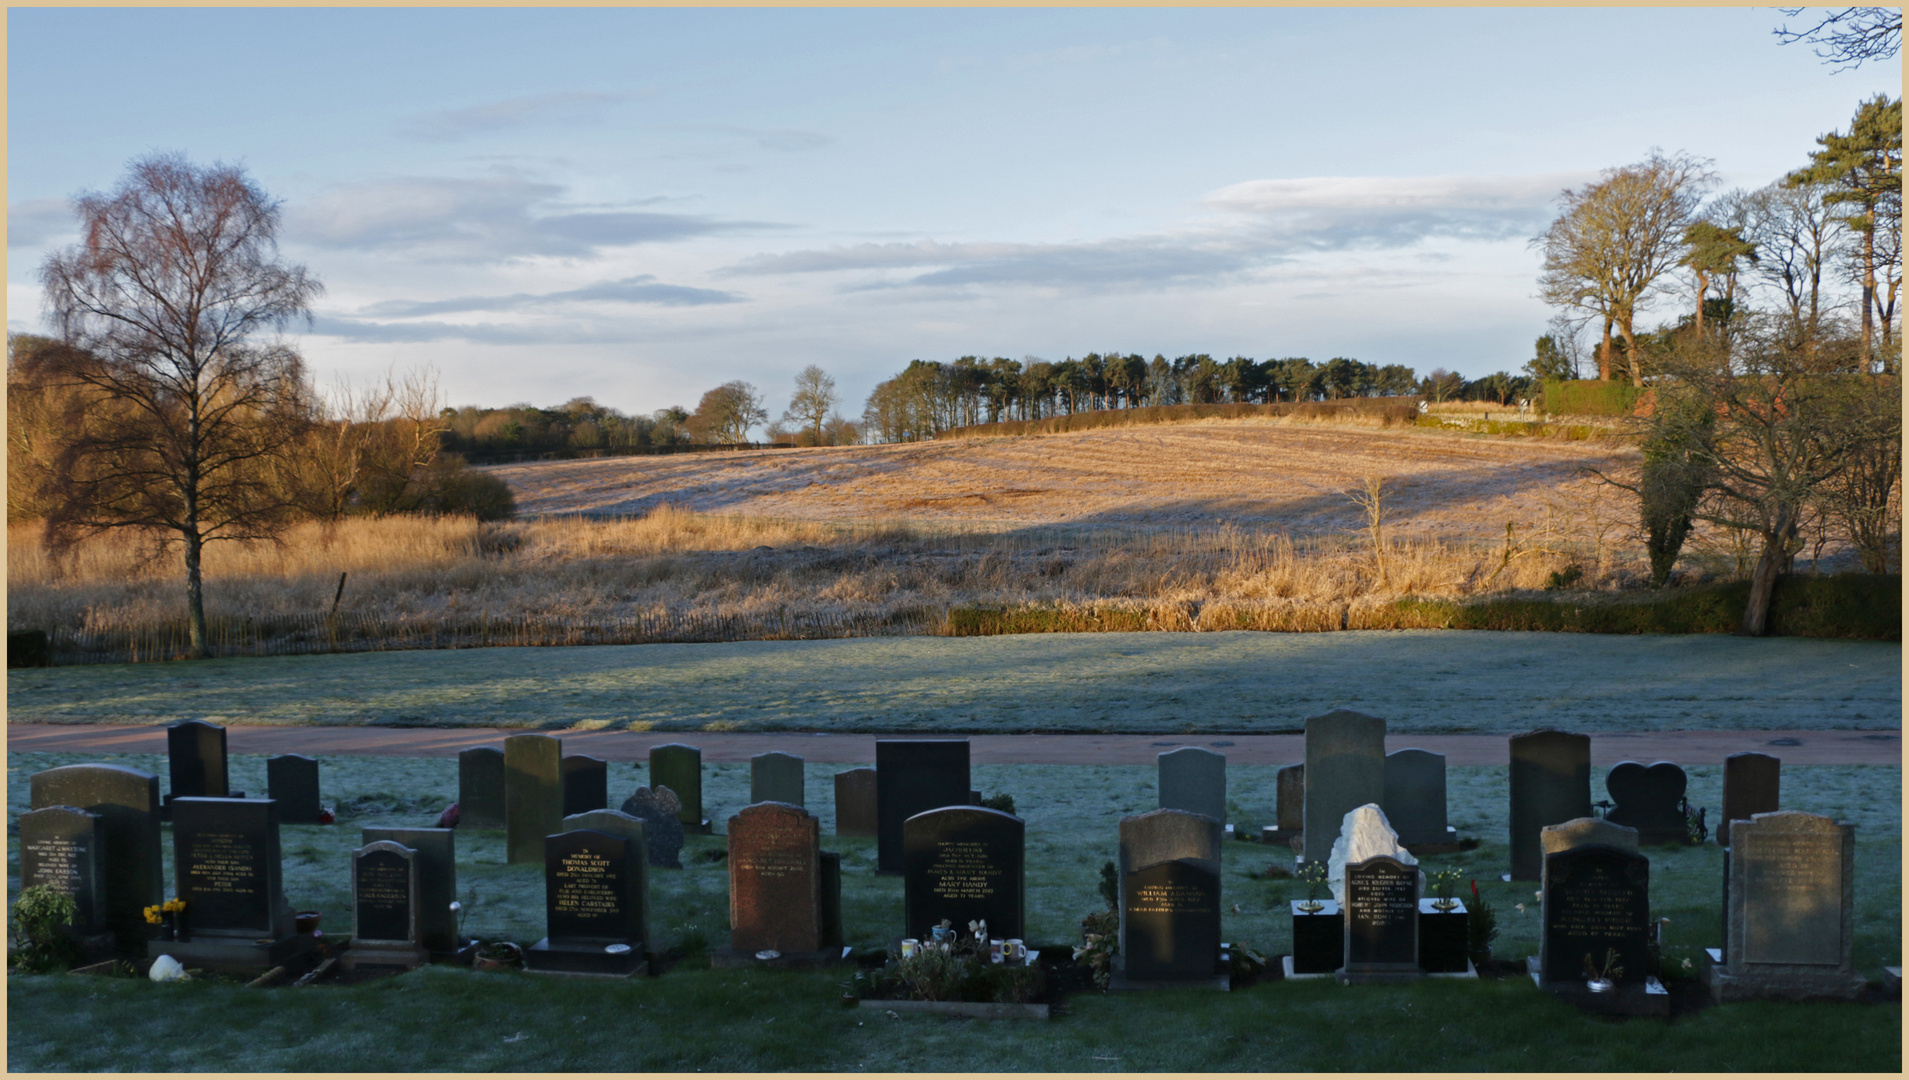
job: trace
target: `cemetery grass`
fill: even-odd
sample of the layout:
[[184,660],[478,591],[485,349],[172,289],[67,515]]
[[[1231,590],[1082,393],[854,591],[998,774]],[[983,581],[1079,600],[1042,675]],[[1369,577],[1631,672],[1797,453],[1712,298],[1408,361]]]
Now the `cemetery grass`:
[[9,670],[8,707],[15,722],[156,724],[194,717],[227,724],[317,724],[655,731],[827,731],[881,733],[1269,733],[1301,731],[1304,718],[1344,707],[1383,717],[1393,732],[1510,734],[1546,725],[1584,732],[1810,728],[1900,730],[1900,643],[1706,635],[1651,636],[1423,630],[1323,633],[1088,633],[956,638],[919,637],[383,652]]
[[[1743,1004],[1705,1009],[1667,1022],[1584,1018],[1521,979],[1354,988],[1266,980],[1226,995],[1174,992],[1070,997],[1064,1015],[1046,1023],[887,1017],[886,1012],[838,1005],[848,973],[711,970],[704,954],[727,940],[727,877],[721,835],[688,838],[681,870],[651,869],[652,948],[679,959],[661,976],[617,985],[441,967],[362,984],[252,990],[214,979],[170,987],[132,979],[21,975],[9,979],[9,1067],[15,1070],[220,1070],[951,1071],[1625,1070],[1895,1071],[1900,1059],[1900,1006]],[[1101,863],[1114,857],[1118,817],[1154,807],[1152,767],[975,765],[972,783],[986,795],[1010,793],[1028,824],[1028,941],[1062,949],[1078,941],[1078,918],[1103,906],[1097,891]],[[294,905],[322,911],[330,934],[350,933],[348,856],[364,825],[427,825],[456,795],[455,760],[321,757],[326,802],[340,809],[339,825],[283,827],[286,890]],[[1858,823],[1855,964],[1871,977],[1900,958],[1900,767],[1796,766],[1784,770],[1784,805]],[[1536,884],[1498,881],[1507,864],[1505,769],[1453,766],[1448,777],[1450,819],[1478,849],[1424,860],[1426,868],[1459,867],[1499,911],[1498,959],[1518,960],[1537,951]],[[503,864],[503,833],[460,830],[457,845],[466,934],[529,944],[543,934],[542,868]],[[1708,846],[1650,849],[1652,914],[1671,919],[1665,932],[1672,977],[1719,937],[1720,851]],[[1224,937],[1273,958],[1290,950],[1289,900],[1305,898],[1303,886],[1263,875],[1272,864],[1291,866],[1289,851],[1234,841],[1223,847]],[[850,943],[875,948],[894,936],[901,920],[901,879],[875,876],[873,840],[833,837],[832,774],[850,765],[808,766],[808,806],[822,818],[825,848],[844,853],[844,922]],[[1243,832],[1272,821],[1275,767],[1229,769],[1229,816]],[[9,757],[9,818],[24,812],[28,773],[92,759],[165,772],[163,756],[17,754]],[[705,764],[705,813],[720,827],[748,798],[747,764]],[[1717,810],[1721,767],[1691,767],[1690,801]],[[264,757],[235,754],[230,769],[234,787],[263,791]],[[611,765],[613,804],[647,779],[643,768]],[[9,843],[9,890],[18,891],[17,838]]]

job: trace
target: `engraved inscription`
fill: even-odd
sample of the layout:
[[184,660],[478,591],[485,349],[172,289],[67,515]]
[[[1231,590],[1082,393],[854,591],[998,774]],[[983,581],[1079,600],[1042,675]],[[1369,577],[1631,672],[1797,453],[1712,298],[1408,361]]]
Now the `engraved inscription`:
[[22,864],[34,867],[29,878],[22,886],[47,885],[70,895],[77,894],[83,887],[81,868],[83,858],[81,845],[72,840],[63,838],[41,838],[22,842]]
[[936,858],[926,872],[931,881],[931,894],[937,897],[958,900],[977,900],[991,898],[996,892],[995,880],[1003,871],[992,859],[985,844],[972,841],[941,841],[936,844]]
[[1744,962],[1835,965],[1841,963],[1841,837],[1823,833],[1785,833],[1751,827],[1734,831],[1732,858],[1742,860],[1745,885],[1744,906]]
[[255,897],[262,891],[259,876],[259,851],[243,834],[202,832],[197,834],[191,847],[187,874],[194,897],[205,894],[246,897]]
[[1143,885],[1136,889],[1133,902],[1128,906],[1128,912],[1136,914],[1205,914],[1214,912],[1217,907],[1216,898],[1210,889],[1190,884],[1163,884]]
[[1606,937],[1614,942],[1641,930],[1634,924],[1635,890],[1610,868],[1600,866],[1590,868],[1574,877],[1567,890],[1554,890],[1547,913],[1552,931],[1594,941]]
[[753,873],[763,879],[777,879],[806,873],[809,866],[804,854],[808,838],[806,830],[789,823],[757,824],[752,825],[749,850],[732,854],[737,870]]
[[615,886],[615,876],[610,858],[591,852],[582,851],[562,856],[553,877],[555,888],[553,907],[556,912],[577,918],[592,919],[597,918],[614,919],[621,909]]

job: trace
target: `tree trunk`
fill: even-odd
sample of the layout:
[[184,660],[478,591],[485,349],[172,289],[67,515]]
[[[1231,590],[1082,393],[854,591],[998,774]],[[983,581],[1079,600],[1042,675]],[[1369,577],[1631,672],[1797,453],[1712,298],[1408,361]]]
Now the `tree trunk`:
[[1612,320],[1608,318],[1604,320],[1602,341],[1599,349],[1597,362],[1599,371],[1598,377],[1600,381],[1607,381],[1611,380],[1612,352]]
[[207,634],[204,610],[201,567],[203,544],[202,538],[195,531],[185,534],[185,560],[187,595],[189,640],[187,658],[192,659],[203,659],[207,654]]
[[1764,636],[1767,632],[1776,579],[1794,550],[1793,544],[1800,522],[1799,516],[1794,509],[1785,507],[1778,511],[1774,528],[1763,534],[1764,545],[1752,574],[1750,592],[1738,634],[1742,636]]
[[1627,347],[1627,360],[1633,387],[1642,388],[1641,358],[1630,322],[1627,320],[1620,324],[1619,329]]
[[1703,336],[1704,309],[1708,282],[1706,275],[1700,272],[1695,272],[1698,285],[1694,325],[1696,337],[1701,340]]
[[1864,250],[1863,265],[1863,312],[1861,326],[1861,352],[1865,373],[1874,371],[1873,337],[1874,327],[1872,306],[1876,290],[1875,263],[1875,209],[1873,202],[1866,208],[1866,227],[1863,233]]

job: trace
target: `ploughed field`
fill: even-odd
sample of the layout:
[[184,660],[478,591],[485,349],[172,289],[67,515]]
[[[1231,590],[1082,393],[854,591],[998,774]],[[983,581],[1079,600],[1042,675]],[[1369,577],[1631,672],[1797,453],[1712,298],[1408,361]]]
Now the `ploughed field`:
[[668,503],[705,513],[761,515],[820,520],[905,518],[917,522],[1004,526],[1069,525],[1181,526],[1222,520],[1313,535],[1357,528],[1363,521],[1344,493],[1370,475],[1388,477],[1398,490],[1388,516],[1399,530],[1450,540],[1502,536],[1506,520],[1532,521],[1589,466],[1611,472],[1634,460],[1634,452],[1599,443],[1475,438],[1426,430],[1234,422],[1129,427],[1034,437],[992,437],[878,446],[707,453],[516,464],[491,469],[511,486],[522,514],[636,515]]

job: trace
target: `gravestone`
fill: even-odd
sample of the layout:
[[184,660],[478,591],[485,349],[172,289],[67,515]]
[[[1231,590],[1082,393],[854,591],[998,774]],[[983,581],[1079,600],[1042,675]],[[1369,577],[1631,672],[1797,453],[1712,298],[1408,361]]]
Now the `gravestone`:
[[[566,833],[582,830],[593,830],[624,839],[630,843],[630,850],[638,856],[633,862],[632,873],[636,879],[633,888],[641,895],[648,897],[649,826],[643,819],[618,810],[602,809],[565,817],[559,830]],[[659,807],[659,813],[668,823],[665,827],[675,826],[677,849],[681,848],[680,822],[675,821],[672,811],[662,811]],[[646,920],[639,934],[645,942],[651,940],[650,929]],[[646,902],[643,912],[647,921],[648,907]]]
[[1303,833],[1304,787],[1304,763],[1283,766],[1276,774],[1276,826],[1262,827],[1262,842],[1272,844],[1288,844]]
[[903,825],[909,818],[929,810],[970,803],[969,743],[965,740],[876,740],[878,836],[878,874],[902,873],[905,862]]
[[471,829],[506,829],[506,775],[503,749],[489,745],[466,748],[459,753],[459,827]]
[[1157,755],[1158,805],[1160,809],[1177,809],[1210,817],[1224,824],[1226,819],[1226,758],[1224,754],[1189,745]]
[[644,931],[647,921],[647,897],[638,867],[643,856],[628,839],[593,830],[579,830],[551,835],[546,839],[545,868],[547,936],[525,951],[526,969],[556,974],[626,977],[646,970]]
[[29,779],[30,809],[67,805],[97,815],[104,912],[103,926],[114,933],[117,947],[122,952],[142,953],[151,931],[144,919],[145,908],[163,903],[165,895],[159,780],[155,774],[118,765],[76,764],[33,773]]
[[711,831],[709,821],[705,818],[702,797],[701,755],[700,748],[683,744],[665,744],[650,748],[649,757],[649,786],[652,790],[664,787],[675,793],[680,805],[677,816],[685,831],[705,835]]
[[1749,821],[1755,814],[1778,812],[1781,769],[1780,759],[1760,753],[1739,753],[1728,756],[1725,761],[1721,813],[1716,832],[1718,845],[1730,847],[1730,823],[1733,819]]
[[837,852],[821,851],[819,865],[822,878],[821,899],[822,942],[825,950],[840,949],[844,943],[841,897],[841,854]]
[[1305,724],[1304,862],[1326,861],[1346,813],[1359,806],[1380,803],[1384,796],[1384,720],[1344,709],[1308,719]]
[[449,905],[457,899],[455,840],[456,830],[446,828],[366,827],[361,830],[362,843],[392,842],[414,851],[418,879],[419,943],[435,957],[455,956],[461,944],[457,913]]
[[229,791],[225,727],[196,720],[189,720],[170,725],[167,731],[170,788],[162,804],[162,813],[169,813],[171,800],[180,797],[242,798],[244,793]]
[[1118,893],[1120,900],[1119,947],[1111,989],[1135,989],[1164,985],[1227,988],[1231,985],[1221,964],[1221,822],[1210,816],[1169,807],[1121,819],[1119,829]]
[[1545,855],[1574,848],[1593,845],[1611,846],[1635,854],[1639,849],[1639,835],[1635,829],[1617,824],[1601,818],[1583,817],[1544,828],[1540,835],[1540,846]]
[[422,894],[418,854],[414,849],[392,841],[380,840],[367,843],[352,854],[354,928],[352,942],[343,957],[343,966],[352,971],[361,967],[394,967],[409,970],[425,963],[429,955],[421,943]]
[[559,830],[564,808],[564,787],[561,770],[562,744],[558,738],[536,734],[520,734],[507,737],[504,745],[507,864],[544,863],[543,839]]
[[1545,826],[1591,816],[1590,783],[1590,739],[1587,735],[1544,729],[1510,737],[1510,881],[1539,881],[1544,867],[1539,835]]
[[1867,979],[1852,967],[1854,825],[1798,811],[1777,811],[1737,819],[1727,857],[1725,944],[1704,975],[1716,1002],[1768,998],[1834,998],[1853,1000],[1865,994]]
[[747,957],[765,949],[793,955],[819,955],[825,943],[823,931],[823,881],[820,846],[820,821],[800,806],[778,802],[758,802],[729,819],[727,828],[731,935],[730,951]]
[[840,836],[876,837],[878,832],[877,793],[877,771],[872,768],[859,768],[835,774],[835,834]]
[[[16,819],[19,847],[20,887],[46,886],[74,899],[77,911],[70,925],[73,935],[81,939],[104,937],[106,909],[102,855],[101,818],[97,814],[70,806],[47,806],[21,815]],[[111,938],[96,944],[111,947]]]
[[184,915],[191,941],[149,941],[147,951],[151,958],[167,953],[185,965],[236,971],[265,971],[315,949],[317,942],[309,935],[294,934],[292,911],[283,894],[279,833],[274,800],[180,797],[173,802],[175,894],[186,903]]
[[1341,984],[1417,979],[1422,973],[1419,963],[1419,942],[1421,875],[1418,867],[1383,855],[1345,865],[1344,870],[1344,965],[1336,975]]
[[280,755],[267,759],[268,797],[279,804],[280,824],[319,824],[322,809],[320,802],[319,761],[300,755]]
[[643,821],[647,840],[647,861],[650,866],[681,869],[680,855],[685,839],[684,827],[680,819],[681,804],[669,787],[647,788],[640,787],[622,804],[621,813]]
[[1417,859],[1403,847],[1382,809],[1377,804],[1367,804],[1347,812],[1342,819],[1340,829],[1327,858],[1328,884],[1334,900],[1343,908],[1347,901],[1344,871],[1347,866],[1384,856],[1407,866],[1417,866]]
[[804,758],[780,752],[767,752],[751,758],[751,803],[776,802],[805,807]]
[[1687,786],[1686,773],[1674,763],[1659,761],[1647,767],[1633,760],[1617,763],[1607,774],[1606,789],[1614,804],[1605,814],[1606,821],[1638,830],[1640,845],[1685,844],[1688,838],[1688,830],[1682,805]]
[[[1540,955],[1527,964],[1538,985],[1571,1000],[1616,1012],[1666,1014],[1669,996],[1649,974],[1649,860],[1637,852],[1602,844],[1587,844],[1543,855]],[[1616,986],[1605,993],[1590,993],[1586,981],[1601,973]]]
[[1457,834],[1447,823],[1446,759],[1444,755],[1409,747],[1388,754],[1385,759],[1383,810],[1387,819],[1398,832],[1400,842],[1409,849],[1423,853],[1457,850]]
[[563,795],[562,816],[569,816],[607,808],[609,804],[607,762],[587,755],[565,755],[561,760]]
[[1024,822],[1019,817],[987,808],[955,805],[920,812],[904,822],[904,937],[929,938],[931,929],[944,919],[951,920],[956,933],[966,933],[969,921],[986,920],[990,937],[1005,939],[1024,936]]

